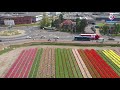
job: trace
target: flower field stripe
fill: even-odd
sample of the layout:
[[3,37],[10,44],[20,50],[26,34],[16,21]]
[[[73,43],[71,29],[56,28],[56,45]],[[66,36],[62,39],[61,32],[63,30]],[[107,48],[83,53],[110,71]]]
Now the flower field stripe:
[[39,78],[43,78],[43,73],[45,60],[46,53],[46,49],[44,48],[43,47],[43,51],[39,65],[38,72],[37,71],[37,76],[35,77]]
[[111,55],[105,50],[101,51],[109,58],[110,58],[111,62],[112,60],[120,69],[120,66],[114,57]]
[[117,50],[117,53],[120,57],[120,50]]
[[102,78],[108,78],[106,76],[106,72],[104,72],[102,68],[100,66],[98,62],[97,63],[95,59],[93,55],[92,57],[92,53],[90,53],[90,50],[86,49],[84,51],[87,56],[88,57],[90,62],[94,65],[95,68],[99,73]]
[[105,66],[108,66],[103,64],[106,62],[102,62],[105,60],[102,60],[102,58],[98,56],[99,55],[95,52],[96,51],[92,49],[90,50],[93,55],[94,56],[96,61],[100,64],[100,68],[103,69],[104,73],[105,72],[107,78],[110,78],[114,76],[112,75],[111,74],[108,68]]
[[49,76],[50,72],[50,71],[47,70],[50,69],[50,66],[48,66],[49,64],[50,58],[49,60],[50,54],[49,55],[50,51],[50,48],[47,48],[45,61],[45,67],[44,74],[44,78],[49,78],[50,74]]
[[42,78],[47,78],[48,76],[47,77],[48,65],[48,60],[49,52],[49,48],[47,47],[45,51],[45,55],[43,67],[42,74]]
[[115,58],[111,55],[110,56],[110,52],[109,54],[106,50],[101,51],[112,61],[120,68],[118,63]]
[[81,54],[81,50],[79,49],[77,50],[85,64],[89,71],[92,77],[95,78],[96,76],[95,77],[93,70],[92,72],[91,68],[87,62],[86,58],[82,55],[84,54]]
[[115,53],[114,51],[110,50],[109,51],[118,61],[120,65],[120,56]]
[[29,78],[35,78],[36,77],[39,65],[41,56],[42,54],[42,50],[44,49],[38,49],[35,59],[29,74]]
[[29,73],[33,63],[36,55],[36,53],[38,49],[36,47],[34,50],[33,56],[31,56],[31,61],[29,61],[29,63],[25,70],[24,74],[23,74],[22,78],[28,78]]
[[75,68],[71,59],[71,56],[69,52],[69,49],[66,49],[66,53],[68,57],[68,59],[69,65],[73,75],[73,78],[78,78]]
[[63,49],[61,49],[61,56],[63,64],[64,70],[64,72],[65,78],[69,78],[71,76],[69,76],[67,64],[65,58],[66,60]]
[[98,62],[99,64],[100,62],[100,64],[105,71],[106,73],[107,76],[108,74],[107,78],[113,78],[117,76],[115,75],[114,74],[114,70],[109,66],[108,65],[97,53],[94,49],[91,49],[91,52],[93,52],[93,54],[96,58]]
[[55,49],[55,53],[56,55],[55,54],[56,58],[55,66],[56,64],[55,69],[55,74],[56,78],[60,78],[60,74],[58,73],[60,73],[59,66],[59,57],[58,53],[58,49],[59,48]]
[[83,78],[82,73],[81,74],[80,69],[77,62],[76,61],[72,51],[72,49],[69,49],[70,54],[71,52],[71,57],[75,68],[78,76],[78,78]]
[[73,73],[73,75],[74,77],[72,78],[78,78],[78,76],[73,62],[71,56],[70,50],[69,49],[65,50],[67,51],[68,58],[71,69]]
[[38,49],[36,56],[35,55],[35,59],[33,63],[33,64],[29,73],[29,78],[33,78],[34,70],[36,68],[36,64],[39,53],[39,51]]
[[116,54],[115,54],[109,50],[106,50],[111,57],[114,58],[117,64],[120,65],[120,61],[118,60],[120,59],[117,55],[116,57]]
[[64,78],[65,77],[63,67],[61,55],[60,50],[60,48],[58,48],[58,52],[59,60],[59,64],[60,74],[60,78]]
[[85,72],[88,78],[92,78],[91,74],[90,73],[82,59],[80,55],[77,50],[76,48],[75,50],[78,56],[79,60],[80,61]]
[[98,72],[94,70],[97,70],[93,67],[95,66],[92,66],[91,62],[87,62],[89,61],[87,57],[82,49],[79,49],[78,51],[82,58],[82,59],[86,65],[92,77],[95,78],[97,77],[100,78],[100,76]]
[[43,69],[43,74],[42,72],[43,76],[41,77],[46,78],[48,77],[47,73],[48,71],[48,62],[49,52],[49,48],[46,48],[46,52],[44,60]]
[[37,62],[36,67],[34,70],[34,72],[33,77],[37,77],[37,73],[39,72],[39,67],[40,63],[43,53],[43,49],[44,48],[40,49],[39,53],[40,51],[40,53],[38,57],[39,57]]
[[[68,69],[71,69],[68,71],[70,71],[72,76],[70,77],[72,78],[76,78],[78,76],[74,75],[77,73],[74,71],[73,70],[74,67],[72,67],[73,63],[72,66],[70,60],[71,60],[68,50],[69,49],[63,49],[66,51],[67,59],[67,64],[69,65]],[[75,70],[75,69],[74,68],[74,70]]]
[[52,76],[52,48],[49,48],[48,55],[47,63],[48,61],[47,66],[48,64],[47,71],[47,78],[51,78]]
[[97,77],[100,78],[100,75],[99,74],[91,63],[88,59],[88,57],[87,57],[82,49],[79,49],[78,51],[82,58],[88,69],[92,77],[95,78]]
[[21,78],[28,78],[28,75],[31,67],[33,63],[36,52],[34,51],[38,49],[36,48],[37,49],[33,49],[32,52],[33,53],[30,57],[29,55],[29,58],[26,66],[25,64],[21,72],[18,77]]
[[114,52],[120,56],[120,53],[118,49],[112,49]]
[[25,60],[24,62],[23,60],[23,62],[16,72],[16,74],[12,77],[17,78],[19,78],[20,75],[22,75],[20,74],[24,72],[25,68],[28,64],[29,60],[33,53],[33,49],[31,49],[30,53]]
[[76,53],[75,49],[72,49],[74,55],[79,67],[82,74],[84,78],[87,78],[87,76],[82,66]]
[[73,78],[74,76],[70,65],[68,56],[67,51],[67,49],[63,49],[63,52],[65,56],[65,61],[67,65],[68,73],[70,78]]
[[116,66],[117,65],[113,63],[101,50],[97,50],[98,54],[104,59],[102,60],[105,60],[107,64],[111,66],[114,71],[120,76],[120,69]]
[[31,53],[31,49],[29,50],[27,50],[26,54],[25,54],[20,62],[14,70],[11,75],[10,78],[14,78],[15,75],[16,77],[16,73],[20,72],[20,70],[22,66],[24,63],[25,62],[26,62],[28,57]]
[[116,58],[117,61],[120,66],[120,57],[112,51],[110,50],[108,50],[109,53],[115,58]]
[[119,51],[116,49],[112,49],[115,53],[119,55]]
[[104,61],[94,49],[91,49],[91,51],[95,53],[92,53],[97,56],[95,57],[98,57],[99,64],[100,62],[101,64],[106,71],[108,75],[112,78],[118,78],[119,77],[117,73]]
[[54,78],[55,78],[55,49],[53,47],[51,50],[51,77]]
[[23,57],[26,53],[28,51],[24,50],[20,53],[20,54],[18,58],[16,59],[14,63],[11,67],[7,73],[4,77],[6,78],[10,78],[9,77],[14,70],[17,66],[17,64],[18,66],[21,60],[22,58],[23,60]]

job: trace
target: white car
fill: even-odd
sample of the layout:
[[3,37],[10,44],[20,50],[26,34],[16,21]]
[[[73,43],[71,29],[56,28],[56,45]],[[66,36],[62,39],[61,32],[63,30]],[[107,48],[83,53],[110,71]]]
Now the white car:
[[96,41],[99,42],[104,42],[104,38],[100,38]]
[[55,36],[54,35],[54,39],[59,39],[59,37]]
[[27,36],[26,39],[31,39],[33,37]]

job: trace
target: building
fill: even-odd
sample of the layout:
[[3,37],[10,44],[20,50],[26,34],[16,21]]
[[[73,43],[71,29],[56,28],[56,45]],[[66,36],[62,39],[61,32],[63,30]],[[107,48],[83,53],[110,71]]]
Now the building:
[[76,22],[71,21],[73,20],[65,20],[61,23],[60,27],[61,25],[61,29],[62,27],[63,29],[73,31],[71,32],[75,31],[76,23]]
[[12,24],[12,21],[15,25],[20,24],[29,24],[37,22],[41,20],[42,18],[42,14],[44,13],[40,12],[0,12],[0,25],[8,25],[8,21],[10,23],[11,22]]
[[77,18],[81,19],[79,20],[85,19],[89,22],[94,22],[94,18],[90,16],[92,15],[92,14],[88,12],[87,13],[85,12],[86,13],[82,12],[63,12],[63,17],[65,20],[69,19],[73,21],[76,21]]

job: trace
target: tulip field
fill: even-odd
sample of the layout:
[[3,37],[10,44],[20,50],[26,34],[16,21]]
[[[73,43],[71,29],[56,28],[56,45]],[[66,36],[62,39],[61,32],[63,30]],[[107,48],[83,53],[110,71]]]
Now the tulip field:
[[92,49],[84,49],[66,48],[52,48],[46,47],[48,48],[31,48],[22,50],[18,57],[17,58],[8,70],[7,69],[5,76],[4,74],[4,78],[120,78],[120,50],[118,49],[98,49],[100,50]]

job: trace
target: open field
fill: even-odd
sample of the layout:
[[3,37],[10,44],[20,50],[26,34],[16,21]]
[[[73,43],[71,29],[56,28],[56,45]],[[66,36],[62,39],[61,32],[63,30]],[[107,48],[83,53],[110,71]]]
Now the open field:
[[117,46],[117,48],[109,48],[111,47],[105,48],[83,47],[76,47],[68,46],[70,47],[64,46],[53,46],[31,46],[29,47],[24,47],[18,48],[14,50],[8,52],[1,55],[0,56],[0,68],[1,66],[0,73],[0,77],[3,78],[120,78],[120,50]]

